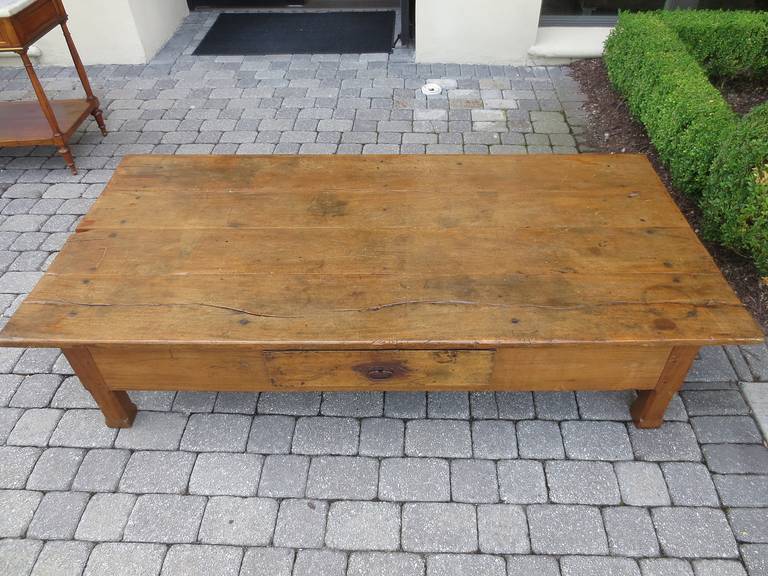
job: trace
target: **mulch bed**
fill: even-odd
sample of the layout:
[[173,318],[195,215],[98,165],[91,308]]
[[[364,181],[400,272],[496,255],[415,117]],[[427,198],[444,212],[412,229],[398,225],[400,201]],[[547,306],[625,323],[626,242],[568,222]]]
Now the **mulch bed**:
[[764,102],[768,101],[768,78],[758,79],[760,80],[748,79],[744,79],[729,81],[717,85],[726,100],[737,114],[744,115],[756,106]]
[[[661,162],[642,125],[632,118],[624,101],[612,87],[601,59],[590,59],[575,62],[570,66],[574,79],[578,81],[588,99],[584,106],[587,115],[588,145],[598,150],[613,153],[643,153],[647,155],[675,201],[693,229],[700,236],[701,214],[694,201],[671,186],[669,175]],[[701,238],[731,286],[764,330],[768,333],[768,288],[751,262],[728,249]],[[742,82],[729,83],[721,88],[725,97],[738,113],[743,114],[768,96],[768,84]]]

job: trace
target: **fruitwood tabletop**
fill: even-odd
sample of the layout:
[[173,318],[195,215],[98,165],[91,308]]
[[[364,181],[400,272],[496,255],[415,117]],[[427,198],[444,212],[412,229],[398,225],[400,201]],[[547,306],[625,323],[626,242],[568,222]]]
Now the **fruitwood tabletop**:
[[0,334],[0,346],[60,347],[102,410],[109,427],[130,427],[136,411],[126,390],[209,390],[213,391],[638,390],[631,413],[638,427],[657,427],[702,345],[761,342],[762,332],[734,294],[643,155],[493,156],[127,156],[110,182],[39,283]]

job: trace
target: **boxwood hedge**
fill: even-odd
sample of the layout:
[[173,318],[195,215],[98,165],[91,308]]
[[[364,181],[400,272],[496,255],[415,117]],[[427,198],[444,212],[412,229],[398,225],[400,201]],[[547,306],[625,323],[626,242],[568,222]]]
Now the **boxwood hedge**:
[[657,12],[661,20],[671,28],[686,45],[694,57],[712,78],[733,78],[743,76],[761,75],[768,72],[768,13],[738,11],[692,10],[677,10]]
[[654,13],[621,14],[618,24],[606,42],[604,57],[610,80],[626,98],[631,112],[645,125],[650,138],[668,169],[675,186],[693,196],[700,196],[708,180],[709,169],[715,154],[717,145],[733,127],[736,117],[717,89],[710,82],[705,72],[676,33]]
[[750,254],[763,273],[768,273],[768,208],[765,159],[768,146],[768,128],[764,106],[740,120],[710,81],[710,77],[726,78],[768,74],[768,14],[751,12],[676,11],[666,12],[622,13],[605,46],[604,59],[610,80],[627,101],[631,113],[642,122],[677,188],[699,200],[704,211],[708,236],[734,249]]
[[740,253],[751,255],[760,270],[768,274],[768,102],[754,109],[738,123],[736,128],[720,147],[711,169],[709,184],[705,190],[701,204],[705,220],[705,232],[707,236],[722,243]]

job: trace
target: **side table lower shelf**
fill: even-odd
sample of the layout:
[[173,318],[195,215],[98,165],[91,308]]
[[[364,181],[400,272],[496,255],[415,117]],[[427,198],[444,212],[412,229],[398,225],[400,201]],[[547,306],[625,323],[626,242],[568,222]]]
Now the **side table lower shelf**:
[[[0,146],[58,145],[53,138],[52,130],[38,102],[34,101],[12,101],[8,102],[0,102]],[[98,101],[82,99],[70,99],[68,100],[54,100],[50,102],[65,141],[69,139],[74,132],[98,107]],[[69,164],[69,159],[65,158]]]

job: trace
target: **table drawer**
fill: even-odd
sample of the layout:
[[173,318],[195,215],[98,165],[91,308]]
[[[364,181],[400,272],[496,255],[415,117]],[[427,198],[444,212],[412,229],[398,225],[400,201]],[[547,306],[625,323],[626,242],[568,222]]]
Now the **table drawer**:
[[5,21],[0,21],[0,49],[6,49],[11,47],[13,43],[11,39],[9,26]]
[[18,38],[19,45],[26,46],[38,39],[57,25],[66,20],[66,14],[60,0],[46,0],[31,5],[17,14],[11,17],[10,21]]
[[264,356],[270,385],[274,389],[295,390],[299,389],[340,391],[349,390],[459,390],[482,389],[488,387],[493,366],[494,351],[451,350],[445,351],[419,350],[396,350],[392,351],[285,351],[265,352]]

